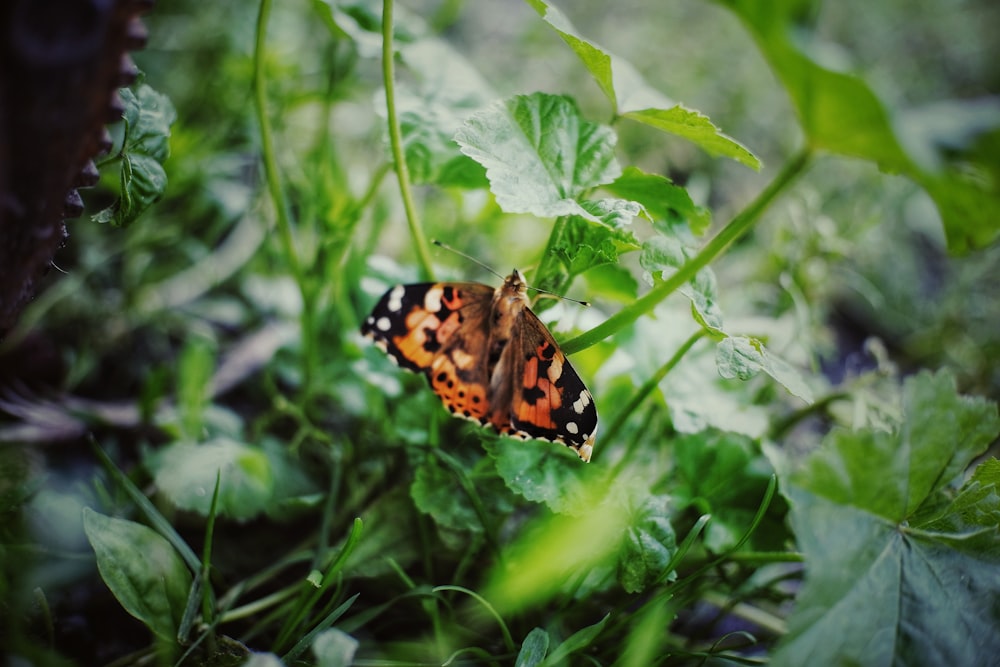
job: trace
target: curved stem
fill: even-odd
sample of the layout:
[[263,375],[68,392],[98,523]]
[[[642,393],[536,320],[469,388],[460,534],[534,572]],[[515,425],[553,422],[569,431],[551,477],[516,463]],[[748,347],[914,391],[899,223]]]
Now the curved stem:
[[774,180],[742,211],[736,216],[689,261],[676,272],[652,288],[649,292],[596,327],[562,344],[562,350],[568,355],[591,346],[612,335],[634,322],[640,317],[652,311],[657,304],[691,279],[755,224],[767,208],[782,191],[789,187],[796,177],[802,173],[811,161],[811,150],[805,149],[790,160]]
[[383,49],[383,76],[386,93],[387,117],[390,143],[402,200],[410,233],[415,245],[423,279],[434,280],[434,278],[428,243],[419,221],[414,203],[409,175],[404,152],[396,105],[394,82],[393,8],[395,0],[383,0],[383,18],[382,27]]
[[266,182],[276,210],[276,223],[284,252],[296,282],[301,285],[303,272],[295,246],[288,207],[279,179],[270,120],[267,109],[266,79],[264,69],[264,63],[266,40],[266,28],[273,0],[261,0],[257,19],[253,65],[253,84],[255,109],[259,120],[262,157]]
[[259,122],[262,158],[267,186],[275,207],[275,219],[284,255],[303,299],[301,322],[303,388],[308,392],[311,383],[312,369],[317,367],[314,322],[314,302],[295,244],[288,204],[280,181],[270,121],[267,109],[266,79],[264,69],[264,62],[266,46],[266,28],[273,0],[261,0],[257,19],[253,65],[254,103]]

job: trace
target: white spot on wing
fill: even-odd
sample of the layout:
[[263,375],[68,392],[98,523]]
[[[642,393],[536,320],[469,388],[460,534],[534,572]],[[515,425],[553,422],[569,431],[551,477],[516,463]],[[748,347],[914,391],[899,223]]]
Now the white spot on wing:
[[580,393],[580,394],[578,399],[572,405],[573,410],[578,414],[583,414],[586,407],[590,404],[592,399],[589,391],[585,390]]
[[570,421],[565,424],[565,430],[571,434],[575,435],[579,433],[579,428],[575,422]]
[[399,312],[402,308],[402,298],[405,292],[405,289],[403,285],[397,285],[389,292],[389,299],[387,303],[387,307],[390,312]]
[[375,325],[380,331],[388,331],[391,327],[391,322],[388,317],[383,316],[378,319]]
[[429,312],[438,312],[441,308],[441,299],[443,295],[443,289],[440,287],[433,287],[426,292],[424,306]]
[[563,362],[560,355],[558,354],[552,357],[551,363],[548,369],[547,374],[549,381],[554,385],[562,375],[562,370]]

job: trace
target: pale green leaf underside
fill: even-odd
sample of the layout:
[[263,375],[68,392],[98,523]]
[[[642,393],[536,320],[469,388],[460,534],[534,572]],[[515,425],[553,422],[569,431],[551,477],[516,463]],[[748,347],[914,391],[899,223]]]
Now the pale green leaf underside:
[[158,487],[180,508],[208,515],[217,475],[220,474],[218,509],[220,515],[244,520],[253,518],[266,510],[273,499],[274,477],[269,460],[263,450],[222,437],[199,445],[183,442],[173,444],[159,452],[153,463],[155,479]]
[[620,217],[627,205],[617,205],[606,201],[600,205],[603,212],[593,213],[578,199],[586,190],[614,181],[622,172],[614,156],[616,136],[611,128],[586,121],[581,115],[574,101],[569,97],[536,93],[531,95],[521,95],[497,102],[469,117],[455,135],[462,152],[484,166],[498,205],[508,213],[528,213],[541,217],[579,216],[594,222],[605,222],[605,215]]
[[720,342],[717,348],[717,365],[721,376],[727,378],[739,378],[745,380],[762,371],[787,389],[790,393],[808,403],[812,403],[814,399],[812,392],[800,373],[792,366],[766,349],[760,340],[745,336],[729,336]]

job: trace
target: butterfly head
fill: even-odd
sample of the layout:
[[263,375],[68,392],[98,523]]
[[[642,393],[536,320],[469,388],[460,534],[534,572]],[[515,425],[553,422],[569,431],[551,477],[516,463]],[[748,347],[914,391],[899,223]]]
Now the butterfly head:
[[520,301],[525,302],[527,301],[526,295],[527,287],[526,283],[521,273],[515,267],[510,275],[505,278],[503,286],[500,289],[501,295],[511,303]]

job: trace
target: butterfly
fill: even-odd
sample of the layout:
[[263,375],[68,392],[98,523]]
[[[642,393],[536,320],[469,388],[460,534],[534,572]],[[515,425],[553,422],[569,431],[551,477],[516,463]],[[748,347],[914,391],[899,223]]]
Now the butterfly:
[[361,331],[401,367],[425,375],[446,409],[454,415],[494,428],[499,433],[522,439],[542,439],[570,446],[585,463],[591,459],[598,423],[593,397],[548,330],[530,309],[523,277],[516,268],[498,288],[475,282],[441,282],[398,285],[386,291],[362,325]]

